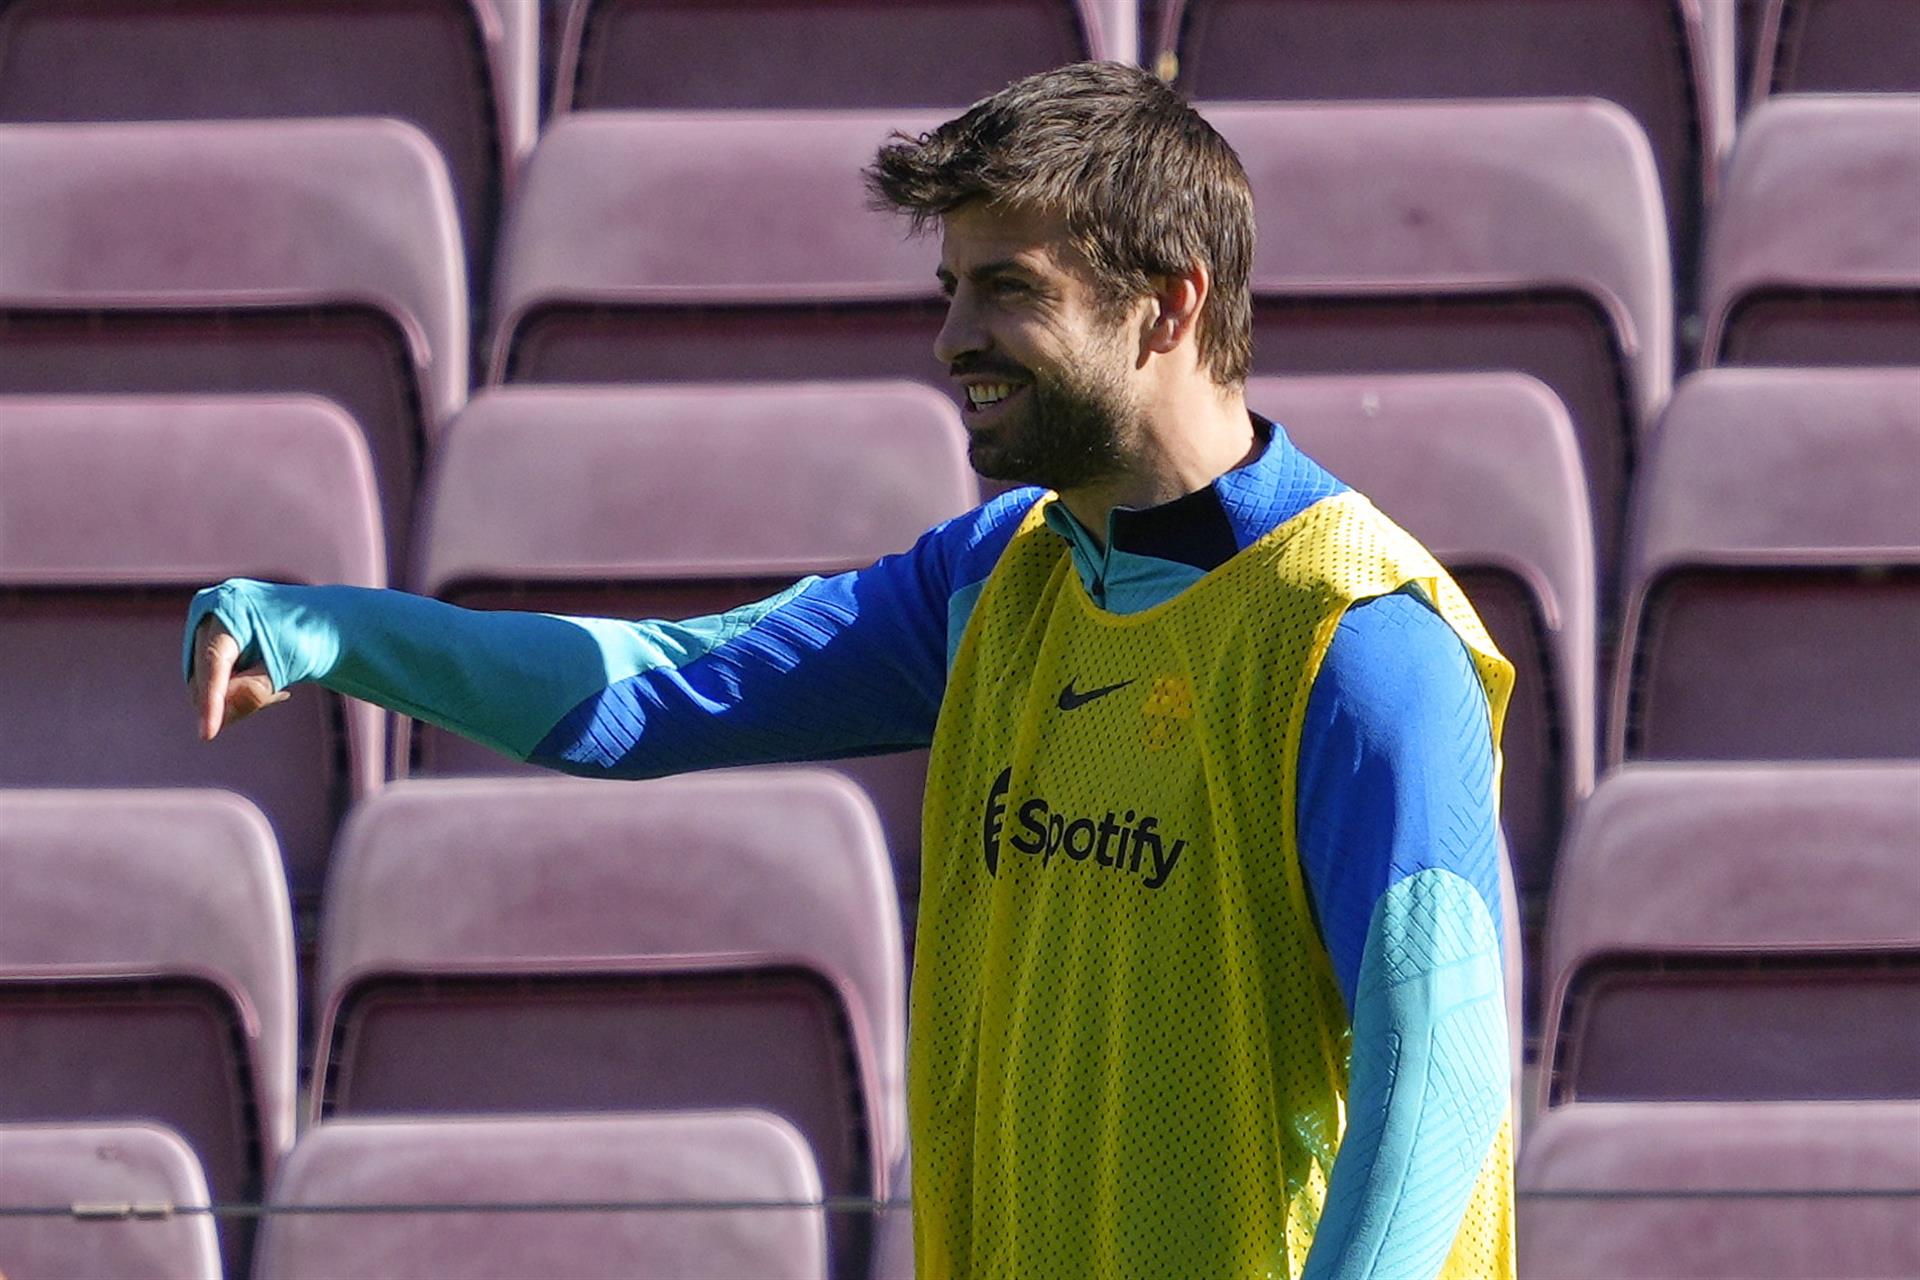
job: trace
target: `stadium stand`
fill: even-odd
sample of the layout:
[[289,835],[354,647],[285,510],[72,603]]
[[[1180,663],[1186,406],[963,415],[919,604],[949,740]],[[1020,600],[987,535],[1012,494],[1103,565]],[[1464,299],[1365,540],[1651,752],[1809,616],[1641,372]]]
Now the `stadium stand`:
[[555,113],[578,109],[661,109],[963,107],[1024,75],[1088,58],[1133,57],[1121,43],[1131,36],[1131,5],[1102,0],[697,0],[566,0],[557,56]]
[[[841,572],[909,547],[922,531],[967,509],[978,499],[957,414],[946,398],[914,383],[624,388],[498,388],[479,394],[446,434],[433,461],[423,516],[421,591],[464,605],[631,618],[682,617],[719,612],[771,595],[806,574]],[[927,753],[919,750],[835,763],[866,790],[881,814],[898,884],[903,928],[910,941],[918,896],[919,830]],[[419,726],[413,771],[424,774],[498,773],[516,768],[509,760],[435,727]]]
[[0,122],[101,122],[384,116],[418,126],[446,161],[477,286],[490,260],[498,211],[537,129],[537,6],[523,0],[172,0],[15,0],[0,4]]
[[1788,759],[1920,757],[1920,489],[1920,370],[1719,370],[1691,374],[1677,390],[1653,441],[1635,514],[1620,660],[1614,690],[1610,759]]
[[1915,27],[1911,5],[1899,0],[1747,0],[1755,13],[1751,100],[1756,103],[1770,94],[1906,92],[1920,90],[1920,28]]
[[1543,1114],[1517,1170],[1520,1274],[1528,1280],[1592,1280],[1597,1276],[1681,1280],[1806,1280],[1811,1277],[1892,1278],[1920,1274],[1920,1103],[1901,1101],[1793,1104],[1774,1102],[1574,1104]]
[[[0,790],[0,997],[0,1122],[153,1121],[177,1130],[205,1167],[207,1187],[218,1201],[257,1200],[294,1133],[295,987],[288,897],[272,835],[260,811],[234,795],[212,791]],[[222,1232],[227,1271],[242,1276],[252,1224],[234,1219]],[[10,1256],[0,1263],[23,1277]]]
[[[275,1185],[274,1204],[286,1206],[425,1206],[565,1204],[818,1203],[821,1183],[805,1142],[792,1126],[762,1111],[638,1115],[331,1121],[308,1132],[290,1155]],[[685,1280],[825,1280],[825,1218],[820,1208],[689,1209],[678,1211],[332,1212],[271,1217],[262,1231],[255,1280],[339,1280],[343,1277],[461,1276],[469,1280],[523,1280],[527,1277],[657,1276]]]
[[934,276],[939,250],[930,240],[908,241],[900,219],[869,209],[859,173],[891,131],[924,131],[942,120],[942,113],[872,112],[579,113],[557,119],[536,148],[508,223],[496,283],[489,382],[571,383],[913,377],[952,392],[931,348],[944,306]]
[[362,436],[339,408],[312,397],[74,397],[0,397],[0,684],[0,778],[14,787],[216,786],[244,794],[269,815],[297,900],[310,907],[320,888],[335,827],[351,800],[380,784],[385,740],[380,712],[315,688],[296,689],[288,704],[210,744],[195,742],[184,692],[180,631],[193,588],[233,576],[384,586],[383,561],[368,454]]
[[[345,831],[323,923],[317,1119],[444,1113],[552,1112],[758,1106],[786,1117],[812,1145],[828,1195],[886,1196],[889,1172],[904,1151],[904,979],[893,887],[876,817],[858,788],[824,770],[788,770],[613,785],[566,779],[433,780],[397,783],[359,808]],[[829,1226],[837,1275],[865,1262],[865,1222],[861,1217]]]
[[1550,917],[1547,1102],[1659,1100],[1818,1100],[1920,1097],[1920,789],[1920,761],[1884,764],[1628,765],[1605,775],[1581,815],[1562,860]]
[[1731,135],[1734,68],[1727,56],[1732,42],[1723,0],[1241,0],[1146,0],[1145,30],[1160,72],[1193,98],[1212,101],[1314,101],[1590,98],[1615,102],[1630,114],[1649,138],[1679,280],[1690,281],[1702,228],[1701,208],[1714,197],[1718,159]]
[[1565,403],[1578,437],[1590,494],[1601,585],[1610,583],[1637,432],[1656,412],[1671,385],[1673,302],[1658,187],[1644,136],[1621,109],[1602,102],[1223,105],[1206,107],[1208,117],[1240,153],[1252,183],[1261,233],[1253,265],[1255,374],[1423,372],[1511,370],[1535,375]]
[[1879,366],[1920,364],[1920,236],[1915,236],[1912,211],[1920,201],[1920,95],[1795,96],[1768,99],[1749,112],[1729,161],[1723,196],[1710,225],[1704,274],[1702,363],[1753,366]]
[[[174,1212],[209,1204],[206,1181],[197,1158],[174,1131],[145,1124],[0,1125],[0,1206],[27,1208],[94,1206],[92,1217],[0,1215],[0,1257],[12,1277],[86,1277],[90,1280],[222,1280],[219,1251],[212,1216]],[[115,1205],[128,1207],[127,1215],[107,1217]]]
[[1578,448],[1565,408],[1542,383],[1520,374],[1440,374],[1250,379],[1248,404],[1275,417],[1308,454],[1366,495],[1431,549],[1465,590],[1501,652],[1516,664],[1517,680],[1503,730],[1502,816],[1530,933],[1542,925],[1563,824],[1594,784],[1595,569]]
[[166,124],[65,124],[0,126],[0,393],[311,392],[334,400],[362,427],[372,452],[392,566],[403,566],[419,459],[427,440],[467,396],[468,329],[459,233],[445,168],[424,134],[389,119]]

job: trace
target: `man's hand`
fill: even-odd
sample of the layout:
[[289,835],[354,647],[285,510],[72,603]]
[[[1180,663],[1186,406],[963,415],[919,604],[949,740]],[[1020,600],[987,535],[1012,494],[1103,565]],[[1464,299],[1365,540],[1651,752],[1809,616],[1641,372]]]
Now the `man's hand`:
[[233,671],[240,654],[238,642],[211,613],[199,623],[194,637],[192,669],[189,680],[189,698],[197,715],[202,741],[211,741],[224,725],[236,722],[269,705],[288,699],[288,691],[275,692],[264,666],[255,666],[239,672]]

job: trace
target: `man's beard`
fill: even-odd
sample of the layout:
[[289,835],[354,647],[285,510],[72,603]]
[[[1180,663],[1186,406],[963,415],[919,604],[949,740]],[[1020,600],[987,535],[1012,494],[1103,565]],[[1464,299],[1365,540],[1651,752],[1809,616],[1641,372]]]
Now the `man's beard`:
[[1028,402],[1019,413],[988,431],[969,432],[969,461],[977,473],[990,480],[1039,485],[1057,491],[1081,487],[1124,471],[1124,442],[1138,436],[1139,411],[1128,396],[1124,380],[1090,351],[1087,359],[1057,374],[1033,373],[1025,389]]

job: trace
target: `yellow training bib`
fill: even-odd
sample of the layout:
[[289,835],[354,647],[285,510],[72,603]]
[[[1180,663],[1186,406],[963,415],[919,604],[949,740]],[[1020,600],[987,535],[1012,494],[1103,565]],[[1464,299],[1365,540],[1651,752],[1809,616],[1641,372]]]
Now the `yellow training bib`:
[[[909,1095],[917,1256],[921,1277],[1299,1277],[1341,1140],[1350,1038],[1346,1009],[1312,916],[1295,839],[1295,772],[1307,696],[1339,619],[1353,602],[1417,585],[1468,645],[1487,695],[1496,742],[1513,677],[1460,592],[1429,554],[1355,493],[1320,500],[1166,603],[1133,615],[1107,614],[1087,598],[1064,543],[1030,511],[984,587],[953,665],[936,732],[926,798],[923,883],[912,1006]],[[1485,1165],[1443,1277],[1513,1276],[1510,1122]]]

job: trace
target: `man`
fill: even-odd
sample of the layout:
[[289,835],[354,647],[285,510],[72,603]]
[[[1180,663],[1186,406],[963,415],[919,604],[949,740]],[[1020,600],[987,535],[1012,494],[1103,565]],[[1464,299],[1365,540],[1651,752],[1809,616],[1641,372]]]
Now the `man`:
[[204,736],[308,679],[438,722],[525,759],[584,774],[637,777],[724,763],[821,757],[931,743],[909,1074],[917,1262],[924,1276],[1512,1276],[1511,1138],[1496,849],[1497,733],[1512,677],[1455,586],[1421,548],[1247,409],[1252,201],[1238,157],[1200,117],[1151,76],[1116,64],[1087,64],[1020,81],[927,136],[886,145],[868,176],[878,199],[942,230],[941,280],[951,303],[935,349],[966,390],[971,459],[984,476],[1036,484],[928,532],[910,551],[711,620],[638,624],[466,611],[402,594],[233,582],[201,594],[189,619],[187,664]]

